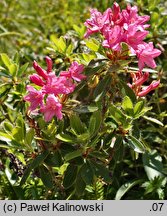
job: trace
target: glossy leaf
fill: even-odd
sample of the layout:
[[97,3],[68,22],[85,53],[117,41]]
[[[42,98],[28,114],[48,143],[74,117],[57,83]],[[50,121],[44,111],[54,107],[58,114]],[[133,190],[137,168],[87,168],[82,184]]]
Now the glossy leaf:
[[40,174],[41,179],[44,185],[49,189],[53,188],[54,184],[53,186],[53,179],[51,174],[49,170],[43,165],[42,164],[39,168]]
[[131,100],[134,104],[136,100],[136,96],[132,89],[125,83],[124,82],[120,80],[120,83],[122,88],[122,92],[124,96],[128,96]]
[[148,177],[149,180],[153,180],[154,178],[159,176],[163,176],[163,167],[162,158],[158,153],[156,150],[153,151],[152,152],[143,154],[143,158],[142,156],[144,168]]
[[59,151],[55,151],[57,152],[51,153],[49,154],[44,161],[48,166],[55,167],[60,167],[62,164],[62,159],[60,154]]
[[34,138],[35,132],[33,128],[30,128],[26,133],[25,140],[25,144],[29,146],[31,146],[31,144]]
[[142,180],[133,180],[135,181],[128,182],[122,185],[119,189],[116,194],[115,200],[121,200],[122,197],[134,186],[142,183]]
[[29,65],[28,61],[27,63],[26,63],[20,67],[18,71],[17,76],[21,76],[27,69]]
[[12,76],[15,76],[17,72],[18,68],[19,67],[15,64],[11,64],[10,66],[9,64],[9,71]]
[[81,172],[79,169],[79,172],[78,172],[75,184],[75,194],[79,197],[83,195],[86,187],[86,183],[84,181],[81,176]]
[[89,130],[90,136],[92,136],[96,135],[100,128],[102,120],[101,112],[99,111],[97,111],[93,113],[90,119],[89,126]]
[[139,153],[144,153],[146,149],[145,148],[144,144],[136,138],[133,136],[129,136],[127,137],[128,143],[134,150],[135,151]]
[[132,116],[133,116],[133,104],[131,100],[128,96],[125,96],[122,103],[122,107],[125,111],[127,115]]
[[83,134],[85,132],[85,128],[78,115],[76,114],[72,114],[70,117],[70,123],[71,127],[74,131],[76,134]]
[[26,181],[33,169],[34,169],[43,163],[43,162],[48,155],[49,153],[49,151],[47,150],[38,155],[35,159],[31,160],[31,163],[30,163],[25,171],[20,183],[20,185],[23,185]]
[[126,116],[122,113],[122,111],[115,106],[114,105],[110,105],[110,116],[119,124],[124,124],[126,120]]
[[83,151],[84,150],[80,149],[69,153],[65,155],[65,161],[68,161],[73,159],[77,157],[82,155]]
[[162,122],[157,119],[153,118],[154,117],[143,116],[146,120],[150,121],[161,126],[164,126]]
[[11,61],[7,54],[3,53],[1,54],[1,58],[4,64],[7,68],[9,68],[11,64]]
[[0,140],[3,141],[8,142],[12,140],[12,136],[7,133],[5,133],[1,131],[0,132]]
[[138,116],[139,113],[143,110],[144,106],[144,104],[145,104],[143,100],[141,101],[139,101],[135,104],[134,109],[134,116]]
[[75,137],[73,137],[67,134],[65,134],[61,133],[63,134],[59,134],[55,137],[58,139],[65,142],[70,143],[75,143],[76,141]]
[[12,85],[7,83],[4,83],[0,85],[0,99],[4,96],[8,96],[8,94],[10,90],[12,87]]
[[63,185],[65,188],[66,189],[70,188],[74,183],[75,183],[78,169],[77,166],[73,165],[74,164],[69,164],[69,165],[66,170],[64,175],[63,184]]
[[93,159],[90,163],[92,168],[93,169],[96,176],[98,177],[102,177],[105,182],[110,183],[112,182],[112,178],[110,176],[109,170],[104,165],[97,162],[94,162]]
[[11,134],[11,132],[13,128],[13,126],[10,122],[6,121],[5,121],[3,125],[4,126],[4,130],[8,133]]
[[84,163],[82,167],[80,169],[81,176],[84,181],[86,184],[87,185],[91,185],[93,183],[94,175],[94,171],[90,165],[89,162],[85,162],[87,163]]
[[97,52],[99,48],[99,43],[96,39],[92,38],[87,41],[86,42],[86,46],[92,50],[93,51]]

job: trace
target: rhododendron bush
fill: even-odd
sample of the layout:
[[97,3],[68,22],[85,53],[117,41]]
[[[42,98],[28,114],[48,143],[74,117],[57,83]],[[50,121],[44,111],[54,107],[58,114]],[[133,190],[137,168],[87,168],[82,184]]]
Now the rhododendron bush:
[[[154,191],[153,199],[164,199],[166,195],[162,190],[167,182],[165,169],[163,167],[162,158],[150,141],[150,133],[152,124],[160,128],[161,139],[163,139],[163,116],[165,112],[158,118],[153,114],[155,107],[153,97],[157,99],[158,91],[163,85],[163,78],[161,74],[159,57],[164,51],[162,44],[150,37],[151,27],[150,16],[141,14],[137,6],[127,4],[123,10],[118,3],[114,2],[110,7],[103,11],[92,8],[83,25],[74,26],[75,32],[71,31],[64,36],[58,37],[52,33],[47,48],[46,56],[39,58],[35,57],[32,66],[27,64],[20,64],[18,54],[11,60],[6,53],[1,53],[1,60],[2,64],[1,71],[2,80],[1,89],[1,119],[0,138],[3,157],[0,161],[0,168],[6,166],[5,173],[10,184],[16,192],[18,198],[73,199],[121,199],[128,190],[135,186],[142,187],[140,196],[127,196],[127,198],[147,199],[152,192],[151,185],[156,184],[158,189]],[[145,177],[141,179],[140,172],[144,173]],[[24,196],[24,193],[29,193],[32,195]],[[150,192],[144,192],[150,187]],[[153,133],[158,133],[154,129]],[[127,183],[127,188],[123,185]],[[162,109],[158,106],[158,110]],[[31,193],[35,193],[35,197]]]

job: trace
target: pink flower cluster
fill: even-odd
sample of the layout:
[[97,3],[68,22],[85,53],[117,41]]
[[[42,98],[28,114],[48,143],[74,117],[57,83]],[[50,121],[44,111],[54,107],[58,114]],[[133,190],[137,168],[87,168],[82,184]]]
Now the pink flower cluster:
[[56,76],[54,72],[52,72],[52,64],[53,66],[52,60],[48,57],[45,58],[47,65],[47,70],[42,69],[37,63],[38,62],[34,61],[33,66],[37,73],[30,76],[30,80],[36,85],[38,86],[37,89],[30,85],[27,86],[27,91],[29,92],[24,98],[24,100],[30,102],[30,106],[29,109],[30,111],[34,111],[39,107],[39,111],[44,114],[44,118],[46,122],[50,121],[54,116],[61,120],[63,116],[62,113],[62,104],[64,96],[69,94],[73,92],[75,88],[76,84],[76,82],[80,82],[81,80],[86,78],[86,76],[82,74],[84,67],[82,64],[79,64],[75,61],[73,62],[68,70],[69,71],[62,71],[59,76]]
[[[136,6],[131,7],[130,5],[127,5],[127,8],[121,11],[119,6],[116,2],[113,4],[113,8],[108,8],[103,14],[96,9],[90,9],[91,16],[89,20],[88,18],[84,24],[87,28],[87,33],[86,31],[85,37],[89,37],[92,33],[100,33],[104,39],[102,43],[103,47],[107,48],[113,51],[114,55],[117,51],[121,53],[121,43],[126,43],[128,46],[131,53],[137,56],[138,59],[139,75],[136,75],[136,79],[143,77],[141,72],[144,67],[147,66],[151,68],[155,68],[156,64],[154,58],[160,55],[161,51],[155,48],[154,47],[152,42],[147,43],[143,41],[149,32],[146,29],[150,26],[146,22],[151,18],[147,15],[143,16],[138,16],[138,10]],[[151,86],[155,86],[152,83]]]

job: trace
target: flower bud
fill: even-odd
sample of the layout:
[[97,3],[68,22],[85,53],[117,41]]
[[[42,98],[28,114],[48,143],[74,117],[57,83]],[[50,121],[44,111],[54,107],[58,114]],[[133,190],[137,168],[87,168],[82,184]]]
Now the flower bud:
[[39,66],[35,60],[33,63],[34,70],[35,69],[39,76],[43,77],[46,81],[48,77],[46,71]]
[[47,71],[48,73],[52,72],[53,63],[51,58],[47,56],[46,55],[45,60],[47,64]]
[[45,84],[39,75],[35,74],[34,74],[30,76],[30,80],[34,83],[39,86],[44,86]]

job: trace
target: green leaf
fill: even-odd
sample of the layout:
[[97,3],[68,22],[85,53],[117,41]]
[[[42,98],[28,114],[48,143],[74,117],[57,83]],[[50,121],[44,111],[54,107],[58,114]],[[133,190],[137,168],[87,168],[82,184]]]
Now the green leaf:
[[131,100],[128,96],[125,96],[122,103],[122,107],[125,111],[127,115],[132,116],[133,116],[133,104]]
[[142,157],[144,168],[149,180],[155,179],[154,178],[159,176],[163,176],[163,168],[162,157],[158,154],[156,150],[151,151],[153,152],[143,154],[143,157]]
[[1,54],[1,58],[6,67],[9,69],[10,65],[12,64],[10,59],[7,54],[3,53]]
[[18,68],[17,64],[13,64],[9,65],[9,71],[12,76],[15,76],[17,73]]
[[35,134],[34,128],[30,128],[26,133],[25,140],[25,144],[29,146],[31,146],[31,144]]
[[83,179],[82,180],[80,169],[79,172],[78,172],[75,184],[75,192],[78,197],[82,196],[85,190],[86,185]]
[[32,170],[36,168],[43,163],[43,162],[47,156],[48,156],[49,152],[50,151],[46,150],[45,151],[38,155],[36,158],[31,161],[31,163],[30,163],[25,171],[20,183],[20,185],[23,185],[26,181],[30,174]]
[[126,117],[122,112],[122,111],[115,106],[111,104],[109,109],[110,113],[109,111],[111,117],[119,124],[124,124],[126,121]]
[[96,58],[96,56],[97,55],[93,54],[88,53],[90,54],[86,53],[82,53],[81,57],[83,58],[86,63],[87,63]]
[[26,63],[19,68],[17,75],[20,76],[26,71],[29,65],[28,61],[27,63]]
[[53,186],[53,181],[52,176],[49,170],[43,165],[42,164],[39,168],[40,174],[41,179],[44,185],[49,189],[53,188],[54,184]]
[[128,96],[134,104],[136,101],[136,96],[132,89],[125,83],[124,82],[120,80],[120,83],[122,88],[122,92],[124,96]]
[[21,136],[20,140],[22,138],[23,140],[26,134],[25,122],[22,115],[20,114],[19,114],[16,120],[16,124],[18,127],[19,129],[20,127],[20,138]]
[[90,161],[90,164],[92,168],[93,169],[96,176],[99,177],[99,176],[102,177],[105,182],[110,183],[111,183],[112,179],[110,176],[109,171],[104,165],[94,161]]
[[70,135],[61,133],[62,134],[59,134],[55,137],[58,139],[65,142],[70,143],[75,143],[76,142],[76,138],[71,136]]
[[93,51],[97,52],[99,48],[99,43],[96,39],[92,38],[86,41],[86,46]]
[[74,47],[73,44],[71,44],[67,47],[66,52],[67,55],[71,55],[73,51]]
[[116,194],[115,200],[121,200],[122,197],[134,186],[142,183],[143,180],[134,180],[129,182],[128,182],[122,185],[119,189]]
[[0,131],[0,140],[3,141],[8,142],[12,140],[12,136],[6,133]]
[[159,21],[160,14],[156,12],[152,12],[151,15],[151,22],[153,23],[157,23],[158,19]]
[[79,149],[81,150],[77,150],[69,153],[65,155],[65,161],[68,161],[73,159],[77,157],[82,155],[83,151],[84,150]]
[[58,49],[56,50],[61,53],[65,53],[67,46],[66,48],[66,43],[64,37],[62,36],[59,38],[55,37],[57,36],[53,34],[50,36],[51,41],[54,43],[55,46],[53,47]]
[[80,135],[77,135],[77,143],[80,143],[78,144],[83,143],[87,143],[90,138],[90,136],[89,132],[87,132]]
[[144,116],[142,117],[147,120],[152,122],[161,126],[164,126],[162,122],[152,117]]
[[7,83],[4,83],[0,85],[0,99],[4,96],[8,96],[8,94],[10,90],[12,87],[12,85]]
[[8,134],[11,134],[13,127],[13,126],[10,122],[6,121],[3,123],[4,129]]
[[143,100],[138,102],[137,102],[134,107],[134,117],[138,116],[139,113],[143,110],[145,103]]
[[15,141],[16,141],[20,144],[23,144],[24,140],[24,136],[23,131],[21,127],[14,127],[12,130],[12,135]]
[[80,26],[78,26],[74,24],[73,27],[76,32],[77,32],[78,36],[82,39],[85,33],[85,27],[82,23],[82,26],[80,23]]
[[77,174],[78,168],[76,165],[70,164],[69,165],[66,170],[65,173],[63,181],[63,185],[65,188],[66,189],[70,188],[75,182]]
[[145,148],[144,144],[140,141],[138,140],[140,139],[138,139],[133,136],[129,136],[127,137],[128,143],[134,150],[135,151],[139,153],[144,153],[146,149]]
[[63,36],[62,35],[59,39],[57,46],[59,47],[59,49],[63,51],[64,53],[66,49],[66,44],[65,40]]
[[84,181],[86,184],[87,185],[91,185],[93,183],[94,175],[94,171],[88,162],[84,163],[84,164],[80,169],[81,176]]
[[100,100],[106,93],[108,87],[111,83],[112,77],[110,75],[106,75],[104,79],[100,80],[98,84],[95,89],[93,96],[94,96],[96,102]]
[[60,154],[59,151],[57,151],[53,153],[50,153],[44,161],[48,166],[55,167],[60,167],[62,164],[62,159]]
[[90,119],[89,126],[89,132],[91,137],[92,137],[97,134],[100,128],[102,120],[102,116],[100,111],[97,111],[93,113]]
[[70,117],[70,125],[72,129],[73,129],[76,134],[83,134],[85,132],[85,128],[84,125],[81,121],[78,115],[76,114],[72,114]]
[[118,161],[121,161],[123,157],[124,151],[123,139],[122,136],[117,136],[115,141],[114,143],[113,150],[114,148],[114,153],[112,162],[115,164],[116,163],[117,165]]

